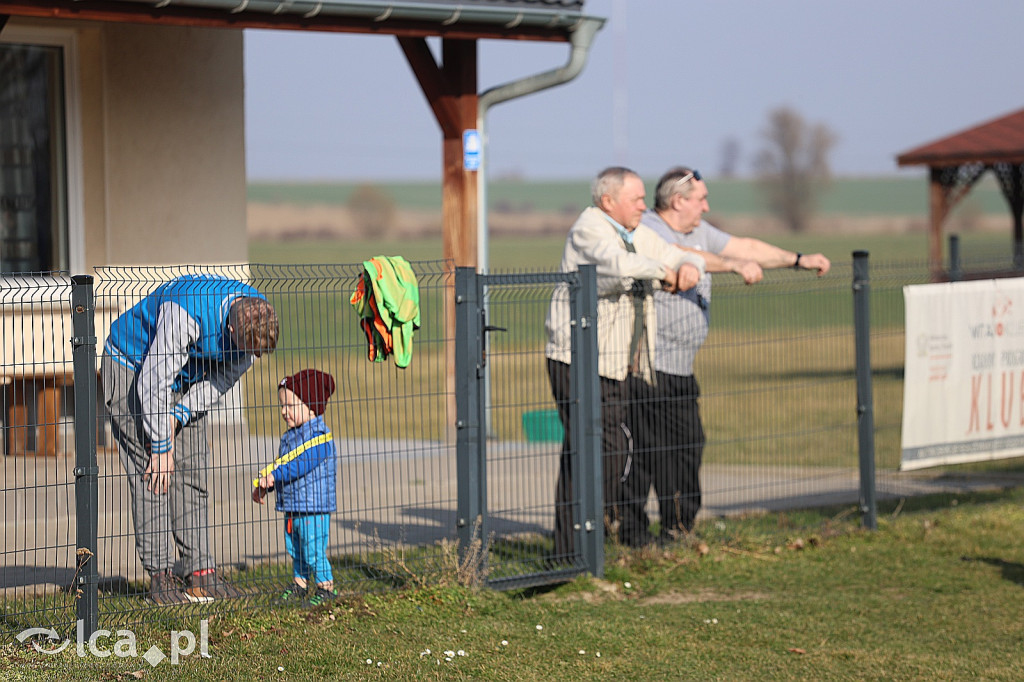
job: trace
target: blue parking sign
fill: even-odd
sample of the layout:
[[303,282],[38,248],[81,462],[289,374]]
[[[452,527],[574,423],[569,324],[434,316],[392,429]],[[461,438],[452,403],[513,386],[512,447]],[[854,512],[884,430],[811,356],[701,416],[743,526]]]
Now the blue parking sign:
[[480,169],[482,145],[481,138],[478,130],[474,129],[466,129],[463,134],[464,170],[475,171]]

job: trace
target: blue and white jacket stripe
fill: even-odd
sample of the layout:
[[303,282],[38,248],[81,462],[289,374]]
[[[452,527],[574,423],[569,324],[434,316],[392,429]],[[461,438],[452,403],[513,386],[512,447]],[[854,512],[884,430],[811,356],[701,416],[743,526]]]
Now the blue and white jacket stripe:
[[331,433],[322,416],[318,416],[282,434],[277,465],[273,470],[276,499],[275,507],[277,511],[299,513],[327,513],[336,511],[336,469],[337,451]]
[[228,314],[232,303],[239,297],[266,298],[253,287],[235,280],[215,275],[202,274],[179,277],[162,285],[114,321],[105,346],[105,354],[135,372],[144,428],[151,441],[152,453],[161,453],[170,450],[174,432],[170,416],[182,425],[202,416],[232,387],[252,363],[252,356],[236,348],[228,330]]

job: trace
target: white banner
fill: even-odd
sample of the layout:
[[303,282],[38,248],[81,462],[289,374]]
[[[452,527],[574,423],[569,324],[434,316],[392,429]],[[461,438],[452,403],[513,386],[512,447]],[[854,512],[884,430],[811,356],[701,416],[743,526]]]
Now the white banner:
[[1024,454],[1024,278],[905,286],[906,337],[901,471],[940,465],[1014,457]]

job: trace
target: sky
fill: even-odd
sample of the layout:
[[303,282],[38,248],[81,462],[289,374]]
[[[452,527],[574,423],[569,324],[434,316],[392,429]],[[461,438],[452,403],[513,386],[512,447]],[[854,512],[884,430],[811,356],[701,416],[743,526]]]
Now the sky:
[[[1018,0],[725,0],[706,2],[675,0],[585,0],[584,14],[608,19],[594,40],[586,66],[574,81],[493,107],[485,120],[487,177],[519,177],[530,180],[590,178],[607,165],[626,165],[646,177],[656,177],[672,165],[689,165],[713,177],[721,170],[729,140],[738,145],[737,174],[750,176],[770,112],[784,106],[795,111],[810,125],[824,124],[837,138],[829,160],[836,176],[923,175],[922,168],[898,169],[896,154],[1024,107],[1019,63],[1024,4]],[[440,130],[395,37],[250,30],[245,33],[247,167],[250,180],[333,181],[440,180],[442,164]],[[569,57],[568,44],[490,40],[478,43],[479,92],[565,65]]]

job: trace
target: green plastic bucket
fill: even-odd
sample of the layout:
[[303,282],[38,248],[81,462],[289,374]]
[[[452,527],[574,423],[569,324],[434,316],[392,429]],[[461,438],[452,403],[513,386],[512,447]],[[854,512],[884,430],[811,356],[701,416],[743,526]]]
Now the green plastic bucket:
[[557,410],[539,410],[526,412],[522,416],[523,429],[528,442],[563,442],[564,432]]

